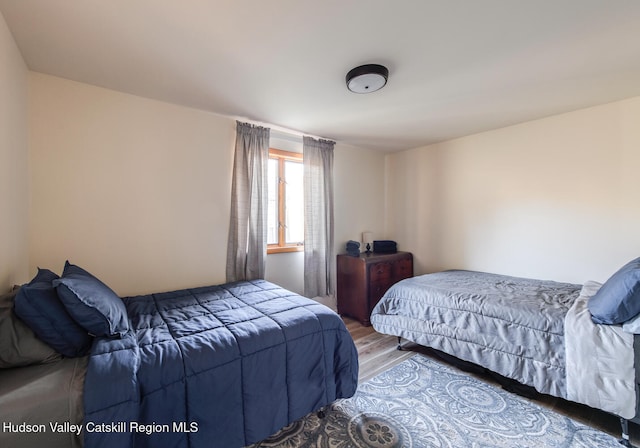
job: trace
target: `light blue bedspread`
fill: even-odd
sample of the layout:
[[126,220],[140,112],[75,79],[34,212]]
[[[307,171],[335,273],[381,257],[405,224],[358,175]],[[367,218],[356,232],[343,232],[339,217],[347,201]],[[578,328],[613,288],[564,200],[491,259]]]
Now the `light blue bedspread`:
[[528,279],[470,271],[446,271],[403,280],[390,288],[372,312],[371,323],[378,332],[399,336],[477,364],[502,375],[533,387],[540,392],[566,398],[566,384],[564,334],[564,317],[580,293],[581,285]]

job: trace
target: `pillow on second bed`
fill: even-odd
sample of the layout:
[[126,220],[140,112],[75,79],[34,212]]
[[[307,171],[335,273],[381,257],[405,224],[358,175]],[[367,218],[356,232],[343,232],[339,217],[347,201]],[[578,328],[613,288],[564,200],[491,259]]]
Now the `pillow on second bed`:
[[61,278],[53,281],[60,299],[71,316],[84,328],[90,333],[96,336],[120,337],[129,330],[129,323],[124,302],[106,285],[87,271],[67,261]]
[[631,261],[625,265],[608,279],[594,296],[588,301],[588,308],[591,313],[593,322],[599,324],[621,324],[633,318],[640,313],[640,258]]

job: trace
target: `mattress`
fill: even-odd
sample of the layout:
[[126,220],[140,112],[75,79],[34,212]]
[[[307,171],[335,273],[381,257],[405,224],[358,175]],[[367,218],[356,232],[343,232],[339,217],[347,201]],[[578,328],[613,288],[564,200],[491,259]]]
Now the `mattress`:
[[[0,422],[4,425],[0,434],[0,446],[16,448],[29,448],[38,447],[61,448],[78,447],[82,445],[82,436],[70,430],[68,424],[83,425],[83,387],[88,357],[81,358],[67,358],[51,363],[6,369],[0,369]],[[52,424],[61,424],[59,432],[53,430]],[[29,426],[19,426],[26,422]]]

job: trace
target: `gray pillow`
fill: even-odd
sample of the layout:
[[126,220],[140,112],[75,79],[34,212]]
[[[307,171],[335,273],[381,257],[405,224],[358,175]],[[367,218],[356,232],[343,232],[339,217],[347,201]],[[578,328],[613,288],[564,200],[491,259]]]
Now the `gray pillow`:
[[14,314],[13,309],[14,299],[18,291],[17,289],[9,293],[0,296],[0,368],[8,368],[52,362],[61,359],[61,355],[52,348],[37,338],[31,329]]

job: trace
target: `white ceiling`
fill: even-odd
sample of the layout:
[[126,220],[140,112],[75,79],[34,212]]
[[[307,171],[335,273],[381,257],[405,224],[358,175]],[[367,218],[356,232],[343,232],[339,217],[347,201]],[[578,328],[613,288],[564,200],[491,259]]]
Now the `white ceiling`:
[[[369,148],[389,151],[410,148],[576,109],[640,95],[640,0],[180,0],[0,0],[0,8],[29,69],[86,83],[282,127]],[[390,69],[389,83],[381,91],[366,95],[351,94],[345,87],[345,75],[351,68],[366,63],[381,63]]]

